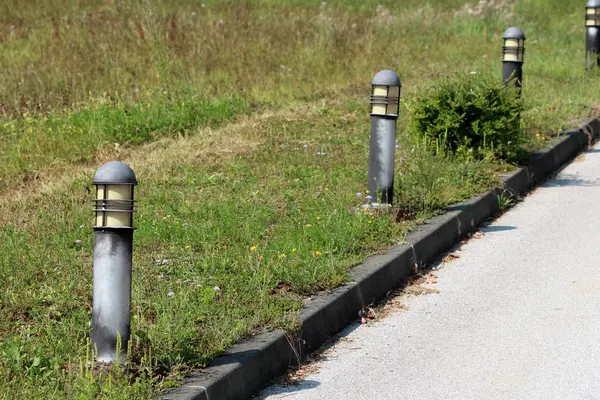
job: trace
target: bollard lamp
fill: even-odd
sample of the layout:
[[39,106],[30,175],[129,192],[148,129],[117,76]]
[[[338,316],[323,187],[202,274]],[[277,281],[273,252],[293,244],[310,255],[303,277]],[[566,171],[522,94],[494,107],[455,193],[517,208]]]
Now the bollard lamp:
[[399,76],[394,72],[390,70],[382,70],[375,75],[372,81],[372,92],[370,100],[371,108],[371,116],[378,116],[390,118],[398,118],[399,112],[399,104],[401,88],[401,82]]
[[503,37],[502,60],[503,64],[502,83],[505,87],[511,85],[517,89],[520,96],[522,82],[524,55],[524,49],[525,35],[521,29],[517,27],[512,27],[505,30]]
[[401,84],[400,77],[392,70],[382,70],[375,75],[371,83],[372,87],[370,101],[371,130],[369,158],[368,183],[368,189],[375,201],[368,203],[365,207],[385,208],[392,204],[393,198],[394,164],[396,141],[396,125],[399,114],[399,104]]
[[96,187],[94,239],[92,329],[92,342],[94,354],[98,362],[109,363],[126,359],[130,333],[130,316],[132,277],[134,191],[137,180],[133,170],[123,162],[111,161],[101,166],[92,180]]

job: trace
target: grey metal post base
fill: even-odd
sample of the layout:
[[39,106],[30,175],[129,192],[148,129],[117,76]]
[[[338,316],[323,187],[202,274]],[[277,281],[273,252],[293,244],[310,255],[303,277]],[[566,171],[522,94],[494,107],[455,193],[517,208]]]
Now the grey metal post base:
[[394,166],[396,139],[396,119],[373,115],[371,118],[371,130],[368,181],[368,190],[375,201],[371,203],[371,206],[376,207],[380,205],[386,206],[392,204],[393,198],[394,170]]
[[104,362],[125,361],[130,335],[130,316],[133,229],[95,229],[95,237],[93,273],[93,301],[92,324],[92,350],[97,353],[97,361]]
[[586,27],[586,55],[585,70],[587,71],[591,68],[598,66],[600,66],[600,33],[598,27]]
[[517,62],[503,61],[503,73],[502,82],[505,87],[511,84],[520,91],[522,84],[522,68],[523,64],[521,62]]

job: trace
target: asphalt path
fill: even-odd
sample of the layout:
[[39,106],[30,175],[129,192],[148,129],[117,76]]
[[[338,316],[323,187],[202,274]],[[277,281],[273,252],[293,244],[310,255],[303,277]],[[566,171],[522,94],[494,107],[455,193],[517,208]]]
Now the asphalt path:
[[554,179],[548,181],[452,253],[459,257],[448,259],[435,267],[424,286],[432,293],[423,295],[403,296],[393,301],[407,308],[396,307],[386,316],[364,324],[354,324],[344,331],[340,340],[323,353],[323,358],[305,368],[314,372],[305,376],[297,385],[274,385],[265,390],[258,398],[272,400],[346,399],[350,400],[455,399],[600,399],[600,145],[596,145],[570,164]]

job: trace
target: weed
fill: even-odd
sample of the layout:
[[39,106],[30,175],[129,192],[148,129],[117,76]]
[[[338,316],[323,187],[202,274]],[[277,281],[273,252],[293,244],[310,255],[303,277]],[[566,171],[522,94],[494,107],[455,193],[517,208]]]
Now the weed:
[[498,209],[500,212],[504,212],[514,204],[514,200],[510,195],[506,195],[503,193],[497,196],[498,202]]

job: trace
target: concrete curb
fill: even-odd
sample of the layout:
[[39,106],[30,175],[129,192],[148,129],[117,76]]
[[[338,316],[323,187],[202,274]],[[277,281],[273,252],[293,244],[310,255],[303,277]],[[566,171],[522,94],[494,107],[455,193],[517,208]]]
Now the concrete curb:
[[564,132],[560,141],[551,147],[532,155],[528,165],[517,169],[505,177],[504,186],[449,207],[445,214],[432,218],[408,235],[406,245],[395,245],[385,254],[370,257],[350,272],[353,281],[329,292],[320,293],[307,301],[301,314],[302,331],[296,334],[287,334],[282,331],[264,333],[236,344],[224,355],[216,359],[204,370],[191,374],[182,381],[182,386],[164,393],[160,398],[164,400],[238,400],[251,398],[272,379],[282,374],[290,366],[296,364],[306,354],[319,348],[322,343],[358,318],[358,311],[372,302],[381,299],[389,292],[407,281],[414,273],[415,266],[431,263],[443,252],[451,247],[498,211],[498,194],[515,196],[523,195],[574,157],[600,134],[600,119],[592,119],[583,124],[581,128]]

